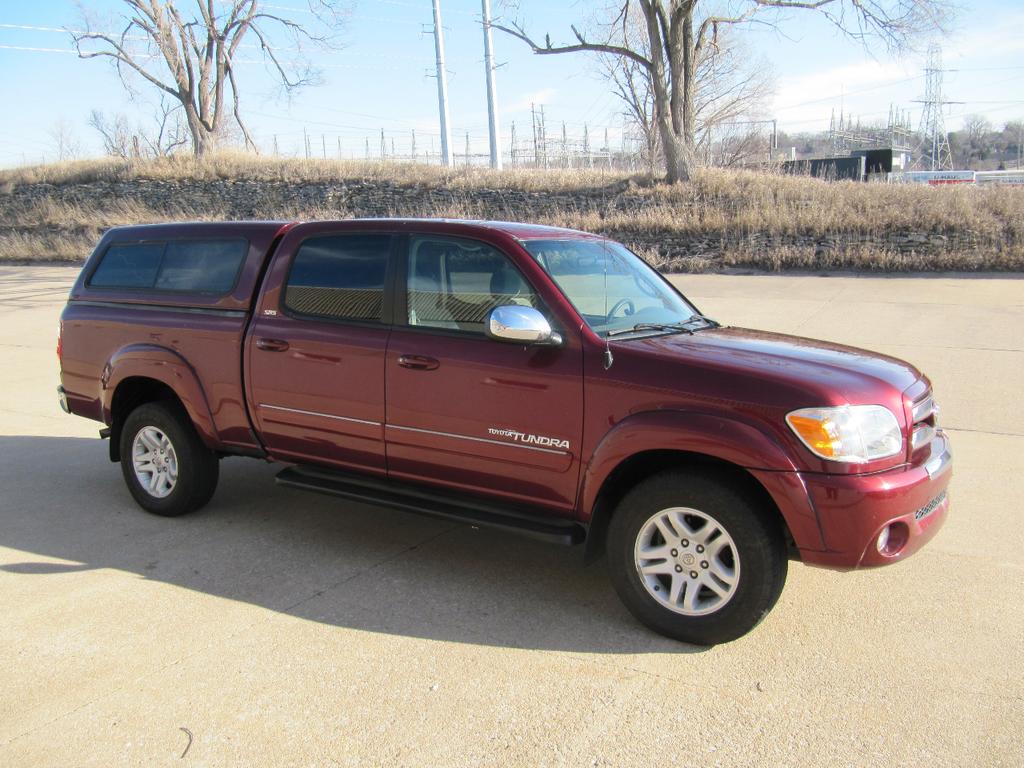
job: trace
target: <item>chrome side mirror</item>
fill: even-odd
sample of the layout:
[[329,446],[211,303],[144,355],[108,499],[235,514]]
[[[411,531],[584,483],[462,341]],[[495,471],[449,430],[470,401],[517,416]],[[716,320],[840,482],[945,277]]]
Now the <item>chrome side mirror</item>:
[[562,337],[552,329],[549,323],[542,313],[532,307],[513,305],[496,307],[488,313],[485,323],[486,333],[490,337],[498,340],[529,345],[542,345],[557,346],[562,343]]

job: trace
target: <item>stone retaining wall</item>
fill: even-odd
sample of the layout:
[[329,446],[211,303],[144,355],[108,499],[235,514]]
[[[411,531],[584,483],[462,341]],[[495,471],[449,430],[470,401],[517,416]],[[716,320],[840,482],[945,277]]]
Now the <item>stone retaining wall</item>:
[[[138,202],[160,218],[177,217],[184,210],[230,219],[273,218],[321,218],[458,215],[482,218],[560,222],[575,215],[587,215],[598,221],[609,214],[641,213],[650,203],[649,198],[620,183],[585,191],[551,192],[479,188],[468,189],[407,185],[378,180],[348,180],[333,182],[299,183],[243,180],[179,181],[133,180],[60,185],[40,184],[13,186],[0,193],[0,235],[23,231],[18,212],[46,200],[93,210],[114,209],[118,203]],[[597,229],[630,245],[665,269],[706,271],[728,266],[804,267],[808,268],[853,265],[858,255],[870,250],[891,255],[890,264],[907,264],[906,268],[973,268],[991,268],[984,260],[1002,245],[984,242],[971,232],[942,233],[910,231],[772,235],[728,230],[698,233],[610,223]],[[69,224],[64,234],[87,240],[99,229]],[[48,224],[47,238],[62,234]]]

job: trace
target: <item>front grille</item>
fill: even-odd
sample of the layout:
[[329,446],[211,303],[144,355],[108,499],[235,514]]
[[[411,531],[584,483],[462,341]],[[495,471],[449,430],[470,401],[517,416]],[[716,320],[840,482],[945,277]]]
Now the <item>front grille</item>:
[[935,427],[926,423],[915,425],[912,435],[912,451],[916,451],[919,448],[931,442],[935,435]]
[[936,408],[932,394],[929,392],[926,396],[913,405],[912,414],[912,419],[915,424],[929,418],[935,412]]
[[912,419],[910,438],[910,449],[912,453],[929,444],[935,438],[938,409],[930,390],[923,397],[912,405]]
[[919,521],[933,512],[947,497],[947,491],[943,490],[942,492],[926,505],[918,510],[914,514],[915,520]]

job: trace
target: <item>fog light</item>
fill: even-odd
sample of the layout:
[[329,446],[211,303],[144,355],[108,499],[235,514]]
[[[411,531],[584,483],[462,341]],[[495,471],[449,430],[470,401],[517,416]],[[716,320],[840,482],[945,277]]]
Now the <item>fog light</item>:
[[890,526],[885,526],[879,534],[877,541],[877,548],[879,552],[885,552],[888,544],[890,532]]
[[884,527],[877,537],[876,545],[878,552],[884,556],[891,557],[897,555],[905,546],[909,538],[909,530],[905,523],[899,522],[894,522]]

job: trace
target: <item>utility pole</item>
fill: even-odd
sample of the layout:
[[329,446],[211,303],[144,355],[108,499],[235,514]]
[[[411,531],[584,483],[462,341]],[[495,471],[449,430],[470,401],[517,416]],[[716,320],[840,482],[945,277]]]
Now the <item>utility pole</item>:
[[539,124],[540,134],[540,140],[543,157],[543,166],[546,170],[548,167],[548,158],[546,138],[546,125],[545,120],[544,105],[540,104],[540,120]]
[[417,161],[417,157],[416,134],[414,127],[411,132],[411,142],[412,160],[414,163]]
[[533,138],[534,156],[534,167],[539,167],[538,138],[538,132],[536,115],[536,111],[533,103],[531,103],[531,113]]
[[435,41],[437,77],[441,139],[442,164],[449,167],[453,165],[450,152],[451,138],[444,46],[440,0],[433,0],[434,37]]
[[488,108],[490,155],[490,168],[501,171],[502,163],[500,147],[500,134],[496,98],[495,72],[491,24],[491,13],[490,0],[482,0],[482,19],[484,40],[486,85]]

